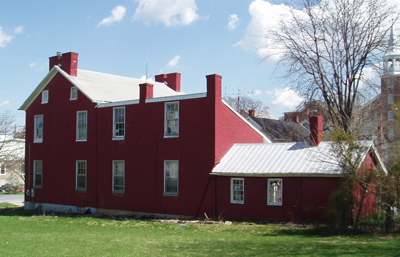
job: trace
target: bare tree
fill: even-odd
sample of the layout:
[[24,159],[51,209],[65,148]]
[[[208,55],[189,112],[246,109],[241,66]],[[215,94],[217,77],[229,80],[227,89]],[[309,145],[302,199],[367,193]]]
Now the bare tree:
[[300,0],[290,4],[302,9],[291,8],[289,17],[284,17],[279,23],[278,27],[268,30],[267,37],[266,55],[265,60],[277,58],[279,64],[286,68],[285,77],[295,84],[296,89],[308,96],[309,99],[322,99],[326,102],[332,124],[337,128],[350,133],[352,128],[353,113],[358,96],[363,94],[361,89],[367,90],[376,87],[369,78],[366,69],[375,67],[381,60],[381,55],[388,45],[388,37],[391,27],[399,16],[394,11],[397,7],[385,0]]
[[269,107],[260,100],[256,99],[253,99],[248,96],[244,95],[236,98],[227,96],[223,98],[226,102],[238,112],[243,114],[247,114],[249,110],[254,110],[258,112],[259,113],[265,112],[267,111]]

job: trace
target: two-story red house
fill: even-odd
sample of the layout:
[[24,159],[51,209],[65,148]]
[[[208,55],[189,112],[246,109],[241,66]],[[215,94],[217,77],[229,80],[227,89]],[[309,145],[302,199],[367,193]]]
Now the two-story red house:
[[216,209],[215,202],[216,186],[214,177],[210,176],[212,169],[235,143],[257,143],[270,142],[267,138],[221,100],[221,76],[215,74],[207,76],[207,92],[198,94],[184,94],[181,90],[179,73],[157,75],[153,84],[136,79],[77,69],[78,63],[78,53],[70,52],[50,57],[50,71],[20,108],[26,111],[26,186],[25,209],[35,208],[39,205],[47,210],[81,212],[91,209],[91,212],[111,210],[191,216],[203,216],[204,212],[211,216],[215,216]]

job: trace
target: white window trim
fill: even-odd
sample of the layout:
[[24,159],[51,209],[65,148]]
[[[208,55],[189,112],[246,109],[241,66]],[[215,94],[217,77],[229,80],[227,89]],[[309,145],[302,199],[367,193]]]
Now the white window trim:
[[[230,200],[231,200],[230,202],[234,204],[244,204],[245,190],[244,178],[231,178],[230,185],[230,196],[231,194]],[[234,200],[233,197],[234,199],[234,194],[233,181],[236,181],[234,180],[243,181],[243,200]]]
[[[179,101],[174,101],[176,102],[167,102],[165,103],[164,112],[164,138],[175,138],[179,137],[179,131],[180,123],[179,125],[180,115],[180,108]],[[175,105],[173,104],[177,104],[178,108],[178,133],[175,135],[171,134],[170,136],[167,131],[168,131],[167,113],[167,106],[170,105]]]
[[[267,190],[268,203],[267,203],[268,205],[277,206],[282,206],[283,198],[283,182],[282,178],[274,178],[272,179],[268,179]],[[270,181],[274,181],[276,180],[280,180],[281,182],[281,198],[282,196],[281,202],[270,202]]]
[[[79,142],[86,141],[87,141],[87,125],[88,127],[87,118],[87,111],[77,111],[76,120],[76,141],[81,141]],[[85,117],[86,117],[85,124],[86,134],[85,138],[79,138],[79,115],[80,113],[84,113],[86,114]]]
[[[70,100],[77,100],[78,98],[78,89],[75,87],[71,87],[70,92]],[[73,94],[74,96],[74,91],[76,92],[76,96],[74,98]]]
[[394,113],[391,109],[388,113],[388,120],[394,120]]
[[41,103],[44,104],[48,103],[49,101],[49,92],[48,90],[44,90],[43,92],[42,90],[42,99]]
[[[113,160],[112,163],[112,192],[115,193],[124,193],[125,191],[125,161],[123,160]],[[115,162],[122,162],[124,166],[124,168],[123,173],[124,173],[122,177],[123,177],[123,190],[114,190],[114,186],[115,170]]]
[[[164,195],[169,196],[178,196],[179,194],[179,161],[177,160],[165,160],[164,163]],[[178,172],[177,176],[176,181],[177,179],[177,192],[166,192],[166,179],[167,181],[166,172],[166,166],[167,162],[176,162],[177,164],[178,169],[177,174]]]
[[[85,191],[86,191],[87,187],[87,161],[85,160],[77,160],[76,163],[76,190]],[[83,175],[78,174],[79,164],[80,163],[84,163],[85,165],[85,174]],[[81,176],[85,178],[85,187],[78,187],[78,176]]]
[[[43,134],[44,130],[44,116],[42,115],[35,115],[34,118],[34,141],[32,142],[37,143],[41,143],[43,142],[44,132]],[[41,138],[37,138],[36,129],[37,131],[37,124],[36,117],[41,117],[42,119],[42,134],[41,132],[42,137]]]
[[[0,176],[5,176],[7,172],[6,171],[6,163],[0,163]],[[4,173],[2,175],[1,170],[2,169],[4,169]]]
[[[126,131],[126,112],[125,107],[117,107],[113,108],[113,139],[114,140],[123,140],[125,139]],[[124,129],[124,135],[122,136],[116,136],[116,127],[115,114],[115,110],[117,110],[118,109],[123,109],[124,111],[124,123],[123,121]]]
[[[42,160],[34,160],[33,167],[33,182],[34,188],[42,188],[43,186],[43,164]],[[41,183],[40,185],[36,185],[36,165],[37,163],[41,163],[41,174],[40,172],[41,178]]]

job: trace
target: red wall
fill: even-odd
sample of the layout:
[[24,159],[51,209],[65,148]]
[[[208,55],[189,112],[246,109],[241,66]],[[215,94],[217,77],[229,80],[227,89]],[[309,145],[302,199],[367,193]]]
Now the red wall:
[[[113,107],[98,108],[80,92],[76,101],[69,101],[71,84],[62,75],[57,74],[44,90],[49,90],[49,104],[41,104],[41,95],[33,102],[26,112],[27,136],[27,144],[30,144],[30,159],[26,159],[26,167],[31,167],[27,174],[31,179],[26,181],[27,189],[33,188],[33,160],[43,160],[43,187],[36,189],[36,198],[26,197],[26,201],[108,209],[193,216],[202,216],[205,211],[210,218],[215,215],[215,182],[209,174],[214,166],[235,143],[261,143],[263,138],[220,101],[221,87],[220,80],[213,84],[208,83],[207,97],[194,99],[179,100],[179,138],[164,138],[164,114],[165,102],[142,103],[126,105],[125,140],[112,140]],[[164,196],[164,160],[179,160],[179,196]],[[112,193],[112,160],[125,160],[125,193]],[[88,110],[88,142],[76,142],[76,111]],[[75,191],[75,160],[87,160],[87,191]],[[33,143],[34,117],[38,114],[44,114],[43,143]]]

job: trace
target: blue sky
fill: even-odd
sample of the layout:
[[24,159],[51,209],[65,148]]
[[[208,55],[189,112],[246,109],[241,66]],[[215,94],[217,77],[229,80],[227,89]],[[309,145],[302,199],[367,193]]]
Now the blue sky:
[[262,38],[253,35],[273,21],[275,16],[286,11],[284,5],[274,5],[262,0],[247,1],[243,0],[216,1],[208,0],[132,0],[108,1],[104,0],[66,1],[22,1],[1,1],[0,8],[0,112],[11,110],[19,125],[25,125],[24,112],[17,110],[48,72],[48,58],[59,52],[68,52],[73,51],[79,53],[78,69],[88,70],[138,78],[146,76],[146,57],[148,61],[148,74],[151,78],[160,73],[180,72],[182,76],[182,90],[187,93],[206,92],[206,75],[217,73],[223,76],[223,94],[233,94],[235,90],[225,90],[225,87],[244,89],[257,92],[250,97],[261,100],[270,107],[269,111],[277,118],[283,115],[283,111],[290,111],[302,100],[296,92],[286,89],[287,84],[276,79],[274,62],[260,63],[261,52],[257,49],[263,42]]

